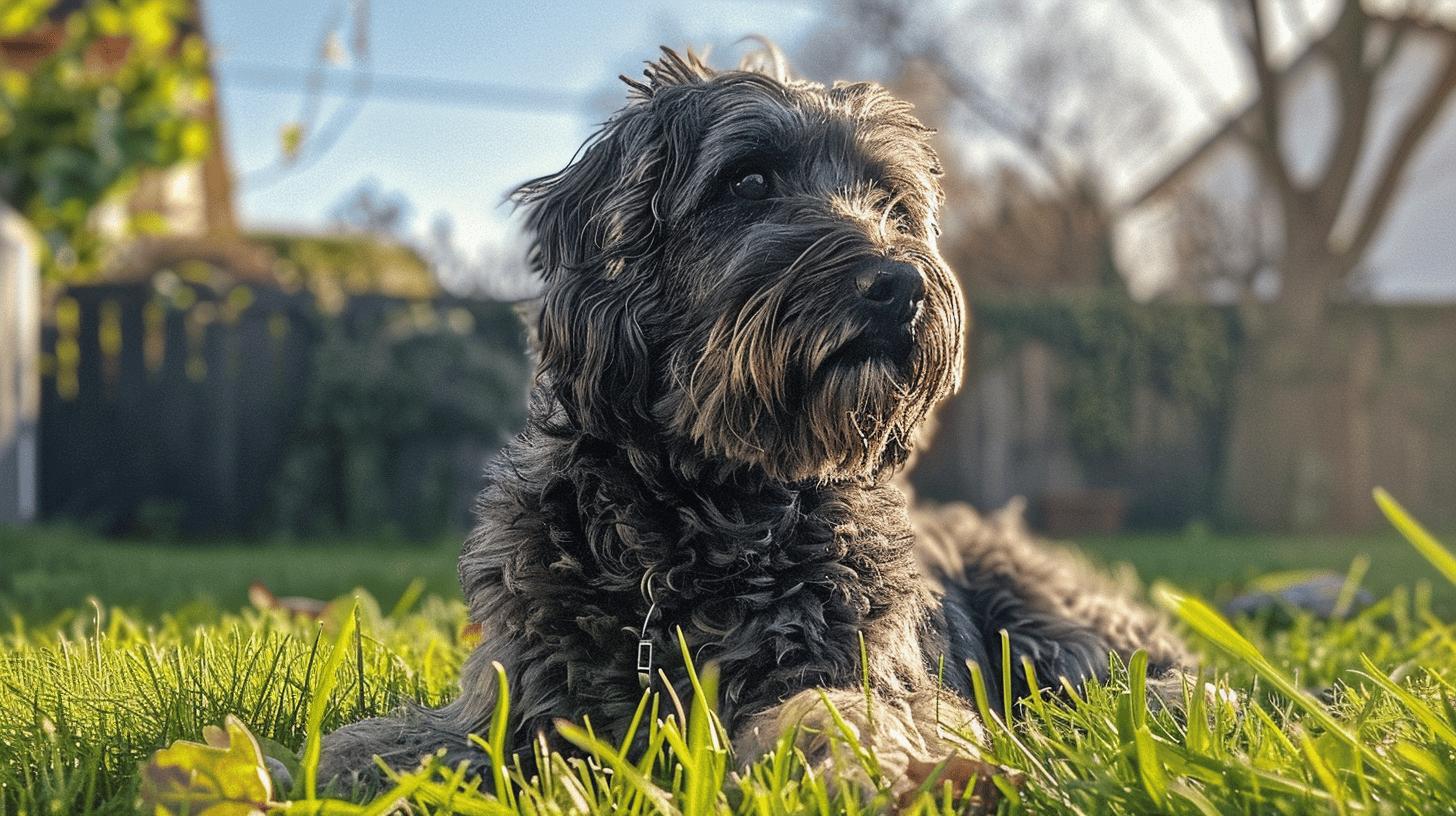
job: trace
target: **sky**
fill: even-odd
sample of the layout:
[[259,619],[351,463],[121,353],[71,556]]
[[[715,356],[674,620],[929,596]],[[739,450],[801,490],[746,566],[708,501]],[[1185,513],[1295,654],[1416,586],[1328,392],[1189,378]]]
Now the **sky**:
[[[717,66],[736,63],[735,46],[747,35],[766,35],[792,55],[817,34],[822,38],[802,51],[853,66],[857,52],[828,48],[840,6],[828,0],[479,0],[203,0],[209,36],[213,43],[227,150],[238,181],[237,197],[244,223],[252,229],[324,230],[342,199],[365,183],[408,200],[412,213],[406,233],[423,242],[437,216],[449,217],[456,247],[466,255],[511,253],[516,226],[504,198],[518,183],[563,167],[583,141],[626,97],[617,74],[638,75],[659,44],[713,49]],[[1128,57],[1167,105],[1160,137],[1139,149],[1115,152],[1103,161],[1113,196],[1136,190],[1195,143],[1249,88],[1212,3],[1157,1],[1140,27],[1102,5],[1084,6],[1095,45]],[[334,28],[344,32],[330,86],[347,90],[352,73],[346,10],[368,6],[368,51],[376,85],[334,137],[305,140],[305,160],[280,171],[281,133],[292,121],[330,122],[350,96],[307,94],[308,71],[319,62],[321,34]],[[1402,262],[1379,274],[1376,289],[1401,298],[1456,294],[1456,282],[1443,255],[1435,264]],[[994,72],[996,49],[1012,49],[1017,37],[1067,36],[1047,14],[1027,11],[1025,32],[1009,32],[978,22],[953,37]],[[1325,0],[1292,0],[1299,19],[1319,20],[1334,7]],[[1278,16],[1272,38],[1277,52],[1292,52],[1298,43]],[[993,145],[964,135],[955,148],[995,158]],[[1405,244],[1434,240],[1451,247],[1442,221]],[[1172,47],[1149,49],[1145,33],[1162,30]],[[315,117],[303,111],[309,99],[325,101]],[[1006,0],[1024,11],[1052,5]],[[1096,111],[1101,102],[1069,109]],[[1194,77],[1177,66],[1198,65]],[[1016,88],[1001,91],[1016,102]]]
[[[249,227],[325,228],[337,202],[362,183],[373,180],[382,191],[401,193],[413,206],[410,232],[422,236],[438,213],[449,214],[459,246],[467,250],[503,240],[511,228],[503,196],[518,182],[561,168],[626,91],[614,78],[621,73],[637,74],[659,44],[688,44],[730,51],[745,34],[762,34],[790,48],[816,23],[819,8],[812,3],[711,0],[693,3],[488,0],[374,1],[369,16],[370,51],[375,75],[457,83],[491,83],[539,91],[524,104],[471,104],[459,88],[407,82],[410,99],[386,92],[384,80],[328,149],[293,172],[276,172],[283,128],[300,117],[308,71],[319,51],[320,36],[341,4],[331,0],[205,0],[206,23],[214,46],[227,148],[236,174],[241,215]],[[330,97],[331,106],[347,97]]]

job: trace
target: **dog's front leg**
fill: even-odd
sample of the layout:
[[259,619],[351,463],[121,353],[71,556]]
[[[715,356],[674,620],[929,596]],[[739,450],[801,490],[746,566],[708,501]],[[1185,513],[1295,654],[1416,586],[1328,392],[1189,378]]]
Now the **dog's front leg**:
[[502,648],[490,651],[478,646],[462,669],[460,696],[443,707],[434,709],[408,705],[387,716],[368,719],[347,725],[325,736],[317,778],[320,785],[340,795],[357,796],[377,792],[388,785],[389,779],[381,764],[397,771],[407,772],[417,769],[423,760],[441,751],[446,767],[454,767],[463,761],[474,772],[483,767],[488,757],[470,740],[470,734],[486,734],[495,705],[497,690],[492,658],[502,653]]

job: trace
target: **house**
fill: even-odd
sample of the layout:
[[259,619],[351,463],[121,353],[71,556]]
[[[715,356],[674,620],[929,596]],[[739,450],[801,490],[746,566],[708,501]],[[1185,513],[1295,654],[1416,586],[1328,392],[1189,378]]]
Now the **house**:
[[[36,516],[38,500],[38,433],[40,398],[42,288],[35,235],[21,216],[0,202],[0,524],[27,522]],[[112,279],[123,278],[162,259],[177,257],[217,257],[232,260],[231,266],[263,276],[268,273],[260,254],[238,239],[225,147],[218,140],[203,159],[175,167],[144,172],[131,192],[121,200],[101,206],[92,216],[103,234],[123,239],[130,216],[145,213],[155,216],[168,235],[129,242],[106,272]],[[67,19],[85,8],[86,0],[56,0],[30,30],[0,38],[0,63],[11,69],[30,70],[52,55],[65,41]],[[115,71],[126,59],[131,43],[125,37],[99,37],[84,56],[88,67],[101,72]],[[200,113],[218,134],[216,101],[207,101]],[[201,30],[200,8],[194,7],[192,20],[183,27],[183,35]]]

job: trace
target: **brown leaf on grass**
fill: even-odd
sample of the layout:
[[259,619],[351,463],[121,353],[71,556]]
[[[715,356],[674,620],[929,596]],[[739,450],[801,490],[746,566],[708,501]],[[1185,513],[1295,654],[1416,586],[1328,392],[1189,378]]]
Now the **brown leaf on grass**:
[[164,816],[263,816],[272,797],[272,786],[259,746],[249,731],[235,716],[228,715],[224,730],[211,725],[204,729],[205,744],[178,740],[167,748],[158,750],[142,768],[141,790],[138,805],[141,812]]
[[964,813],[989,813],[995,811],[1000,795],[994,780],[999,777],[1015,787],[1020,787],[1024,780],[1022,775],[999,766],[956,754],[938,762],[933,762],[910,758],[905,771],[905,780],[910,784],[900,794],[897,800],[897,812],[909,812],[922,794],[928,794],[939,802],[944,786],[949,783],[954,802],[964,803]]
[[320,619],[329,611],[331,603],[313,598],[291,596],[277,597],[262,581],[253,581],[248,588],[248,600],[257,608],[267,610],[281,610],[296,616],[313,619]]

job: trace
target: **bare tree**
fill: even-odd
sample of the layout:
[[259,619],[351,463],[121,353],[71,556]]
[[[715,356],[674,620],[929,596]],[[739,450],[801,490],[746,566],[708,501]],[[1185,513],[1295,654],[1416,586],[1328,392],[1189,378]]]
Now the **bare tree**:
[[458,246],[454,225],[448,216],[441,212],[432,220],[424,252],[441,286],[452,294],[510,302],[525,301],[538,295],[540,282],[524,261],[526,250],[516,242],[509,240],[483,243],[473,255]]
[[[1183,5],[1216,3],[1232,48],[1246,72],[1252,100],[1231,131],[1251,155],[1263,193],[1260,206],[1272,210],[1275,217],[1258,219],[1276,232],[1267,266],[1278,274],[1278,290],[1273,309],[1250,311],[1263,319],[1247,323],[1249,347],[1239,380],[1225,468],[1224,498],[1246,521],[1273,526],[1321,526],[1332,522],[1359,523],[1373,477],[1371,444],[1351,436],[1346,428],[1367,427],[1372,420],[1365,396],[1374,386],[1377,368],[1357,361],[1372,359],[1371,336],[1342,330],[1332,319],[1331,304],[1358,296],[1364,260],[1404,191],[1413,162],[1456,97],[1456,32],[1432,16],[1453,9],[1422,1],[1329,0],[1311,5],[1301,0],[1179,0]],[[1310,124],[1291,117],[1298,67],[1322,71],[1332,104],[1325,159],[1312,169],[1288,149],[1294,133]],[[1382,95],[1423,61],[1402,59],[1416,40],[1426,69],[1408,98],[1396,100]],[[1309,417],[1293,423],[1272,420],[1318,406],[1345,412],[1339,425]],[[1404,102],[1389,132],[1377,126],[1377,108]],[[1152,42],[1169,49],[1174,38],[1154,35]],[[1230,247],[1213,245],[1208,250],[1232,258]],[[1177,8],[1159,4],[1162,14],[1177,13]]]
[[[1231,43],[1250,77],[1254,103],[1234,131],[1257,163],[1262,183],[1277,208],[1281,250],[1274,263],[1280,274],[1279,302],[1281,314],[1306,333],[1318,328],[1330,302],[1348,294],[1362,262],[1398,200],[1412,161],[1456,95],[1456,32],[1435,22],[1435,14],[1443,9],[1430,2],[1373,2],[1369,0],[1338,0],[1315,9],[1300,0],[1182,0],[1197,3],[1214,3],[1223,15]],[[1328,73],[1335,111],[1327,159],[1312,173],[1298,172],[1287,147],[1289,129],[1304,126],[1287,120],[1291,58],[1274,46],[1276,28]],[[1372,124],[1379,90],[1411,37],[1419,31],[1441,46],[1424,81],[1390,139],[1378,139]],[[1155,44],[1176,51],[1168,32],[1148,26]],[[1319,11],[1332,17],[1322,34],[1319,30]],[[1186,66],[1187,53],[1174,54],[1192,75],[1197,66]],[[1143,11],[1142,20],[1161,12]]]
[[958,138],[976,138],[999,159],[1024,165],[1041,181],[1067,190],[1091,185],[1104,194],[1112,156],[1145,153],[1160,146],[1165,111],[1156,88],[1140,79],[1138,57],[1103,47],[1107,25],[1116,23],[1105,7],[1067,0],[976,0],[956,4],[913,2],[906,0],[850,0],[850,14],[870,43],[889,56],[894,81],[910,83],[918,103]]
[[[1080,195],[1115,218],[1114,172],[1134,157],[1168,149],[1165,129],[1158,125],[1174,95],[1189,97],[1213,120],[1229,117],[1227,78],[1210,75],[1207,64],[1219,41],[1243,72],[1251,104],[1232,132],[1249,150],[1273,206],[1277,250],[1269,260],[1277,278],[1281,323],[1317,330],[1329,303],[1350,294],[1362,262],[1398,200],[1411,163],[1456,94],[1456,32],[1435,21],[1456,11],[1450,0],[1132,0],[1094,4],[1057,0],[973,0],[967,3],[913,3],[906,0],[848,0],[846,18],[862,30],[865,42],[896,77],[912,76],[943,125],[959,141],[992,134],[1018,165],[1074,202]],[[1326,160],[1313,174],[1301,172],[1287,150],[1290,131],[1307,123],[1287,121],[1291,64],[1301,54],[1328,69],[1336,114]],[[1380,138],[1372,124],[1376,99],[1407,43],[1417,31],[1444,45],[1392,138]],[[1174,69],[1171,81],[1141,82],[1137,72],[1149,67],[1127,48],[1130,40],[1101,36],[1116,28],[1139,31],[1149,53]],[[1207,20],[1211,8],[1218,23],[1190,35],[1190,20]]]
[[1191,183],[1171,192],[1173,211],[1161,228],[1171,237],[1176,276],[1166,289],[1173,296],[1196,300],[1208,298],[1241,306],[1246,317],[1256,315],[1258,304],[1275,290],[1276,281],[1273,276],[1278,254],[1269,227],[1268,209],[1258,200],[1231,206]]
[[[944,132],[941,148],[947,171],[946,185],[956,202],[942,248],[973,288],[1052,290],[1123,283],[1112,270],[1113,193],[1126,157],[1145,155],[1162,144],[1166,110],[1159,92],[1146,83],[1136,57],[1101,47],[1110,19],[1103,7],[1066,0],[974,0],[963,4],[911,2],[907,0],[848,0],[839,29],[825,34],[823,40],[841,43],[848,36],[866,44],[865,49],[821,48],[809,69],[825,75],[876,72],[916,103],[923,118]],[[845,53],[852,53],[864,64],[844,65]]]
[[1024,171],[1008,167],[995,174],[974,174],[955,170],[944,180],[948,195],[959,202],[977,202],[976,206],[953,209],[945,226],[942,253],[972,291],[981,297],[991,293],[1084,291],[1123,287],[1112,261],[1108,212],[1088,185],[1065,189],[1035,183]]
[[413,213],[413,206],[401,192],[383,190],[376,178],[368,178],[341,197],[331,210],[329,215],[330,223],[335,229],[378,237],[397,239],[406,229]]

